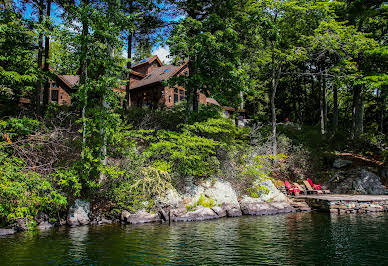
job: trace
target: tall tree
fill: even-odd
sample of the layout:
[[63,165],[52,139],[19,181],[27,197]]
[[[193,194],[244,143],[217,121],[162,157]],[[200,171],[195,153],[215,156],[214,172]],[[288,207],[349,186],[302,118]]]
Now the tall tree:
[[127,0],[125,1],[121,1],[121,11],[132,19],[122,24],[122,29],[124,33],[127,49],[127,74],[126,93],[124,103],[124,107],[127,111],[130,101],[130,85],[129,77],[131,70],[131,66],[133,63],[132,57],[134,52],[133,48],[137,46],[141,48],[143,44],[148,43],[152,45],[156,37],[156,33],[159,28],[163,26],[163,21],[159,15],[160,9],[155,1],[147,0]]

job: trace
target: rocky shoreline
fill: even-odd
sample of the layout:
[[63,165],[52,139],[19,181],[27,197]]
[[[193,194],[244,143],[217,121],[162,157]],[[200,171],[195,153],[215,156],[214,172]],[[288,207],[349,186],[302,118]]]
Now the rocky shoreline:
[[[145,208],[132,213],[128,210],[123,210],[119,217],[112,219],[108,218],[109,216],[103,213],[91,213],[91,203],[77,198],[70,207],[66,218],[58,220],[56,224],[50,224],[48,215],[42,214],[38,215],[37,224],[37,229],[42,230],[46,230],[56,226],[72,226],[114,224],[113,223],[129,224],[162,223],[200,221],[215,219],[226,217],[237,217],[245,215],[270,215],[302,211],[310,211],[312,204],[307,204],[306,200],[296,198],[291,199],[277,189],[270,180],[263,181],[254,185],[266,188],[260,193],[253,197],[246,195],[238,197],[236,192],[229,182],[219,179],[215,179],[205,181],[198,185],[192,184],[184,189],[185,193],[179,193],[175,190],[170,190],[162,197],[155,200],[153,208],[147,211],[148,202],[144,202]],[[19,219],[12,228],[0,229],[0,235],[7,235],[22,231],[28,230],[28,219]],[[344,208],[340,208],[337,212],[342,213]]]
[[[108,219],[102,214],[97,214],[91,213],[90,202],[79,199],[76,199],[69,209],[66,220],[60,220],[55,226],[66,226],[98,225],[115,223],[128,224],[137,224],[157,222],[163,223],[197,221],[201,221],[226,217],[238,217],[244,215],[269,215],[301,211],[307,211],[311,209],[293,203],[281,192],[268,180],[261,184],[268,189],[266,193],[263,193],[256,198],[246,196],[239,198],[229,182],[218,180],[204,182],[200,185],[192,185],[186,188],[186,193],[180,194],[174,190],[168,191],[164,197],[156,200],[154,211],[139,210],[133,213],[127,210],[122,211],[119,219]],[[0,235],[6,235],[21,231],[27,230],[26,220],[18,220],[15,227],[11,229],[0,229]],[[55,225],[49,223],[49,217],[46,215],[41,215],[37,221],[39,230],[47,230]]]

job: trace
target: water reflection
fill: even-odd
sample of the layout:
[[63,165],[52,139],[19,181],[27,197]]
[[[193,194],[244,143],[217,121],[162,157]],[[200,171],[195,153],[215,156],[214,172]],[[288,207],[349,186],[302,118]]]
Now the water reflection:
[[370,215],[335,215],[316,213],[294,213],[294,214],[254,217],[228,218],[204,222],[178,223],[170,225],[162,224],[131,226],[112,225],[54,229],[37,234],[24,233],[0,238],[0,265],[21,264],[83,264],[178,264],[182,265],[203,264],[228,264],[307,265],[334,264],[343,265],[358,264],[377,265],[387,260],[386,248],[388,244],[388,214]]
[[74,262],[79,262],[86,261],[88,256],[87,255],[87,245],[92,244],[88,241],[89,231],[89,227],[87,226],[82,226],[78,227],[73,227],[69,229],[68,234],[71,244],[70,248],[68,252],[69,256],[72,257]]

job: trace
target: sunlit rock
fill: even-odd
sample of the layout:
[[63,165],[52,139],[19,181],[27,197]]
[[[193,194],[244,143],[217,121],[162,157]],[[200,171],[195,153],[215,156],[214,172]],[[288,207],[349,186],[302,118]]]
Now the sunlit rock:
[[90,223],[90,217],[89,219],[90,209],[90,204],[89,202],[78,199],[76,199],[74,203],[71,206],[68,213],[67,220],[67,224],[71,226],[86,225]]

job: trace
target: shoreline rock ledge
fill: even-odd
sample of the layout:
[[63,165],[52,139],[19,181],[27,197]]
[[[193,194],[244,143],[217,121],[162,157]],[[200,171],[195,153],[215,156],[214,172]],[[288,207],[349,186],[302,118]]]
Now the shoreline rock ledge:
[[288,198],[275,187],[271,181],[267,180],[258,184],[267,188],[268,192],[260,194],[258,198],[254,198],[246,196],[239,200],[235,191],[229,182],[218,179],[211,181],[207,181],[199,185],[192,185],[185,188],[186,194],[180,194],[176,191],[169,191],[164,198],[158,199],[157,204],[161,208],[157,214],[147,212],[143,210],[132,213],[125,210],[121,212],[121,222],[124,224],[137,224],[155,222],[176,222],[201,221],[226,217],[236,217],[244,215],[268,215],[293,212],[300,210],[290,205]]

